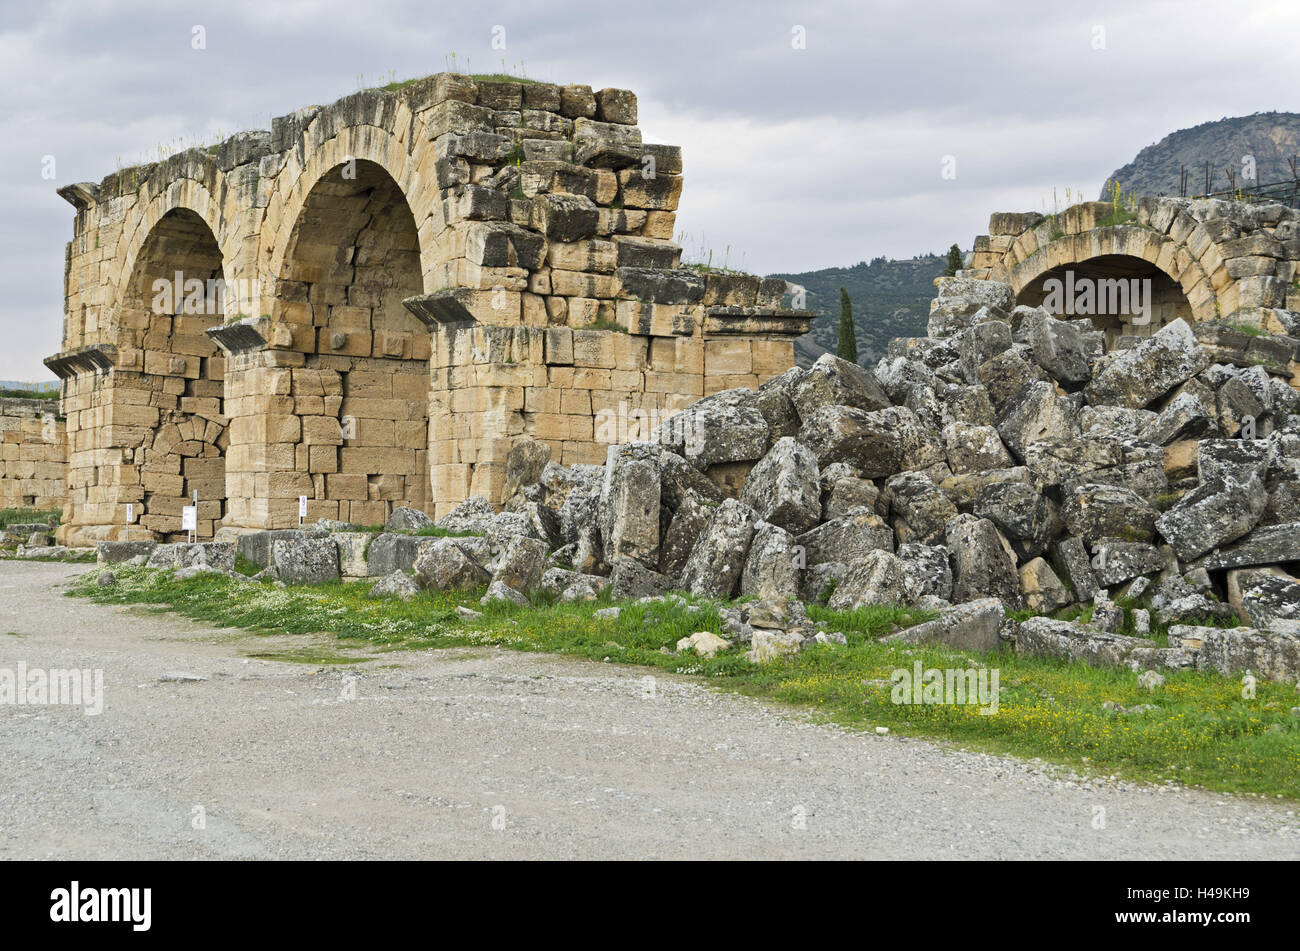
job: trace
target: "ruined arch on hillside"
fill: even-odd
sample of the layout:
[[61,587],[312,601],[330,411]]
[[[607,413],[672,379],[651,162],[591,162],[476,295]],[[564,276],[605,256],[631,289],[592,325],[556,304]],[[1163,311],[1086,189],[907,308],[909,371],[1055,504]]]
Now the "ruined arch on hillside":
[[[1010,283],[1022,303],[1036,303],[1043,281],[1070,271],[1103,279],[1110,277],[1150,279],[1163,313],[1160,323],[1183,316],[1193,322],[1235,320],[1266,327],[1270,310],[1299,303],[1292,284],[1300,257],[1300,213],[1280,205],[1254,205],[1205,199],[1143,198],[1126,207],[1104,202],[1081,203],[1051,216],[1034,213],[993,213],[988,234],[977,237],[967,275]],[[1131,326],[1123,332],[1143,335],[1147,328]]]
[[1106,331],[1109,346],[1121,335],[1146,337],[1176,319],[1195,320],[1193,310],[1179,284],[1168,274],[1144,259],[1126,255],[1104,255],[1095,258],[1058,265],[1028,280],[1022,273],[1020,286],[1014,286],[1017,304],[1044,307],[1055,316],[1063,318],[1088,317],[1096,328]]

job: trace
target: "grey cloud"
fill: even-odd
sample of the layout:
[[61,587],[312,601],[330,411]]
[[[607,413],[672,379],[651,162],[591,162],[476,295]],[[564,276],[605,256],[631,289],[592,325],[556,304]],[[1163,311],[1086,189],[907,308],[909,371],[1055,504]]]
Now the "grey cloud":
[[[845,265],[883,253],[897,257],[969,243],[995,209],[1036,209],[1069,186],[1094,195],[1104,175],[1174,129],[1227,115],[1294,107],[1300,12],[1292,2],[1240,2],[1225,10],[1209,0],[1046,3],[1031,0],[749,3],[666,0],[654,3],[515,2],[481,5],[244,0],[170,4],[125,0],[57,2],[6,6],[0,13],[0,285],[6,290],[0,314],[0,378],[42,377],[41,358],[59,349],[64,245],[71,235],[72,210],[52,193],[56,185],[101,178],[118,166],[152,156],[160,144],[267,126],[270,117],[355,92],[359,72],[367,85],[439,71],[452,51],[475,72],[524,69],[535,78],[629,87],[639,94],[646,138],[684,146],[687,178],[679,220],[687,250],[732,247],[731,261],[762,272]],[[942,181],[937,165],[943,154],[958,156],[958,180]],[[506,26],[507,50],[493,52],[488,45],[494,24]],[[39,178],[44,154],[58,158],[58,181]],[[192,26],[206,27],[207,50],[190,49]],[[794,25],[807,28],[807,50],[790,48]],[[1091,48],[1096,26],[1106,30],[1106,50]]]

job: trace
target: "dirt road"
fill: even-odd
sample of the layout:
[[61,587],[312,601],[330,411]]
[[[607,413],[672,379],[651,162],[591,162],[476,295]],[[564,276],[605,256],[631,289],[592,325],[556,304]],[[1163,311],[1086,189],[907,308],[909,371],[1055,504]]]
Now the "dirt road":
[[88,567],[0,561],[0,667],[103,669],[103,713],[67,706],[0,705],[0,858],[941,858],[1300,858],[1300,824],[1294,804],[1081,780],[1061,770],[912,740],[848,733],[759,702],[720,693],[685,678],[656,676],[651,686],[641,669],[488,649],[374,653],[358,665],[325,667],[249,656],[305,645],[311,638],[273,638],[214,628],[137,608],[106,607],[62,596],[63,584]]

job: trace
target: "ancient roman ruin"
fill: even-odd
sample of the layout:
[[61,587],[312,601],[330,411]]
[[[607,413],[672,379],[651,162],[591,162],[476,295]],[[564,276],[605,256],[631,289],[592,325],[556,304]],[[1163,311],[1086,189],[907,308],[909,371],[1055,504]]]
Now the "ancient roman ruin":
[[996,213],[991,216],[989,234],[976,237],[970,268],[964,275],[1009,283],[1019,304],[1040,305],[1046,299],[1045,283],[1072,271],[1076,277],[1108,281],[1151,280],[1150,312],[1140,321],[1096,307],[1090,315],[1113,343],[1119,335],[1148,337],[1165,324],[1181,317],[1190,322],[1229,321],[1284,335],[1296,329],[1272,312],[1300,310],[1300,286],[1295,282],[1300,255],[1300,233],[1293,210],[1281,204],[1252,205],[1215,200],[1196,201],[1170,198],[1142,198],[1130,208],[1108,202],[1089,202],[1071,206],[1058,214]]
[[[801,604],[912,604],[938,617],[898,636],[981,650],[999,647],[1151,670],[1196,667],[1295,679],[1300,665],[1300,212],[1282,205],[1164,198],[1082,203],[1055,214],[995,213],[962,272],[940,280],[924,336],[896,340],[875,369],[824,356],[810,368],[793,367],[793,344],[813,315],[784,307],[785,282],[683,265],[673,235],[683,167],[679,148],[643,143],[631,91],[440,75],[276,118],[271,128],[59,191],[78,211],[67,255],[64,348],[45,362],[62,379],[61,420],[37,400],[0,403],[0,488],[11,507],[63,506],[61,546],[97,545],[100,561],[233,574],[237,554],[280,582],[376,578],[375,596],[488,586],[484,598],[522,601],[541,589],[569,601],[666,595],[760,599],[728,610],[728,633],[761,662],[837,636],[809,622]],[[61,551],[35,523],[4,536],[28,555]],[[1087,605],[1075,621],[1047,616]]]
[[684,268],[672,236],[683,177],[679,148],[642,142],[635,95],[625,90],[476,79],[446,72],[390,90],[370,90],[273,120],[271,131],[243,132],[208,150],[195,149],[59,191],[78,211],[67,253],[64,348],[45,362],[63,380],[62,409],[67,419],[67,502],[59,540],[80,545],[124,537],[129,503],[137,537],[181,538],[183,506],[195,504],[200,540],[296,525],[304,495],[308,518],[379,524],[399,505],[441,515],[473,493],[499,502],[508,450],[522,436],[544,440],[564,462],[600,462],[607,445],[710,392],[758,383],[792,365],[793,338],[808,328],[810,315],[780,308],[784,282]]
[[0,398],[0,508],[27,508],[45,510],[61,509],[66,501],[66,437],[64,420],[57,415],[57,404],[50,400],[38,399]]

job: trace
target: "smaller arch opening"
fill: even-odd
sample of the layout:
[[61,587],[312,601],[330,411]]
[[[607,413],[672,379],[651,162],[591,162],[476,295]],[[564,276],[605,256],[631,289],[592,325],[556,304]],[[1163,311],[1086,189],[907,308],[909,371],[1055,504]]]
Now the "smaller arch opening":
[[1125,255],[1106,255],[1053,268],[1026,284],[1017,295],[1017,304],[1043,307],[1060,319],[1090,318],[1097,328],[1105,331],[1109,348],[1122,335],[1147,337],[1175,319],[1193,320],[1193,310],[1179,284],[1163,271],[1144,259]]
[[167,541],[183,540],[182,507],[197,503],[196,538],[213,537],[226,509],[225,450],[228,444],[227,420],[224,414],[224,360],[204,330],[222,322],[225,291],[222,253],[208,224],[189,209],[174,209],[158,220],[140,250],[118,314],[118,347],[137,352],[137,374],[117,374],[118,402],[113,408],[115,429],[138,474],[137,524]]

